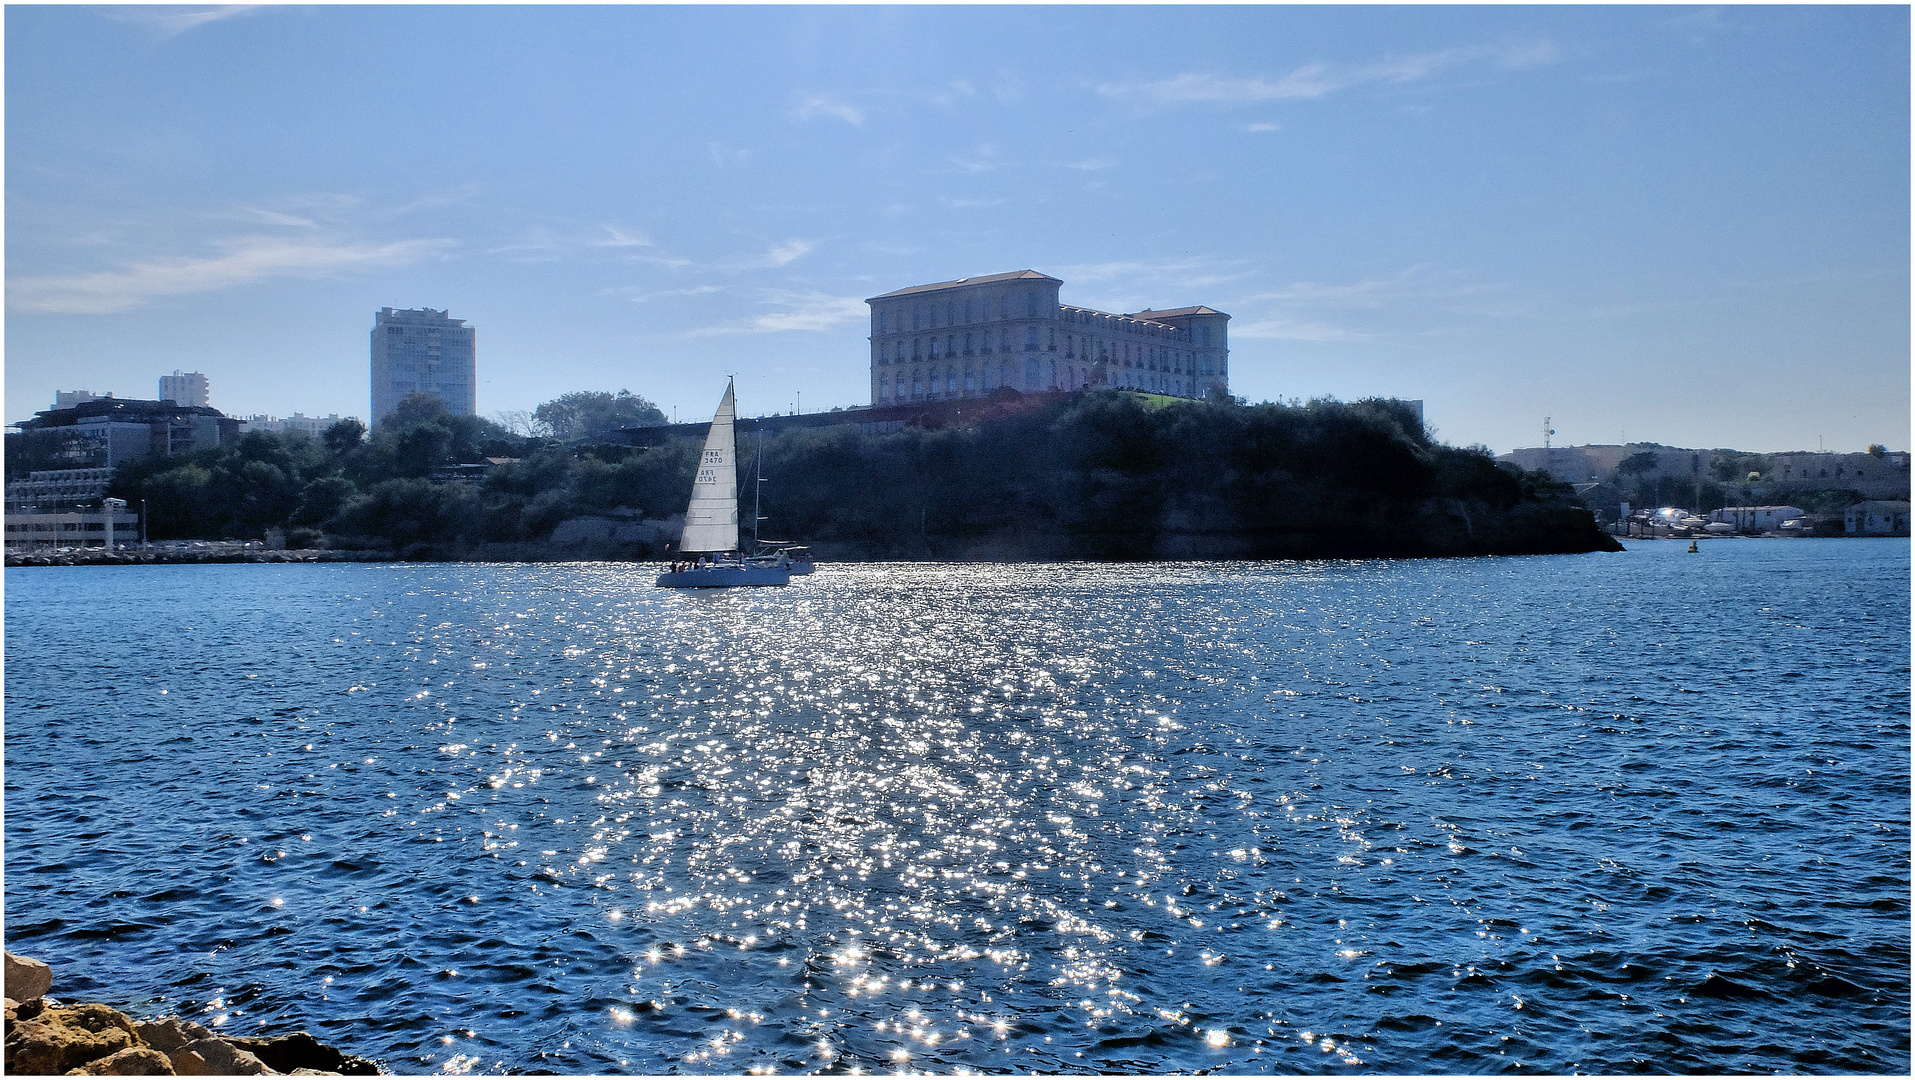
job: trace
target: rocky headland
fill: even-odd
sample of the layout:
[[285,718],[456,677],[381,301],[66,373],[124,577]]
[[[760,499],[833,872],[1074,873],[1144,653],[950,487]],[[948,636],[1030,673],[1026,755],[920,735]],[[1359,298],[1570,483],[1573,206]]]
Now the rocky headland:
[[302,1031],[269,1038],[220,1035],[197,1023],[177,1017],[141,1021],[100,1003],[63,1004],[47,996],[52,986],[52,972],[46,964],[7,952],[5,956],[5,1072],[10,1075],[378,1075],[382,1072],[373,1061],[345,1054]]

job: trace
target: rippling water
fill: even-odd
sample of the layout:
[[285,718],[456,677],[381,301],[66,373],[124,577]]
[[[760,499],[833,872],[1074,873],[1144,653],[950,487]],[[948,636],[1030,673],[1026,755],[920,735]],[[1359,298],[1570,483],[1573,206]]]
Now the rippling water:
[[1645,543],[1624,554],[1512,559],[1251,564],[830,566],[786,589],[669,593],[622,565],[381,565],[40,568],[6,571],[6,932],[10,947],[54,964],[57,994],[193,1015],[239,1032],[304,1028],[403,1072],[1106,1071],[1341,1072],[1908,1071],[1910,549],[1908,541]]

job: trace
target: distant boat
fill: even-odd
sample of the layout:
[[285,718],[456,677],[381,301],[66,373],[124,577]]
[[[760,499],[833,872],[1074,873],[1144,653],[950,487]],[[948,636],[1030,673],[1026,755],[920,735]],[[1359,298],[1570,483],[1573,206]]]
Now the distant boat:
[[783,541],[759,541],[760,550],[749,560],[764,565],[783,565],[792,575],[804,575],[812,573],[815,568],[813,557],[807,547],[784,542]]
[[744,558],[739,545],[735,431],[735,392],[729,381],[710,427],[697,470],[678,549],[679,562],[657,578],[656,586],[682,588],[788,585],[791,571],[775,561],[770,564]]

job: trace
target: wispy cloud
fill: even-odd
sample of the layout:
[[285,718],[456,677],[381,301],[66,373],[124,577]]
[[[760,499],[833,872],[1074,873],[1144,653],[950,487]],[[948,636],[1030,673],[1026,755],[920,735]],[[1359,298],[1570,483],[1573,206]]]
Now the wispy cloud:
[[263,5],[244,5],[153,5],[121,6],[95,9],[108,19],[145,25],[164,40],[200,25],[253,12]]
[[802,96],[793,107],[793,113],[800,120],[810,120],[821,117],[836,119],[855,126],[863,126],[866,115],[862,108],[838,96],[825,93],[813,93]]
[[1244,260],[1226,260],[1205,256],[1177,259],[1120,260],[1058,267],[1056,273],[1066,281],[1094,283],[1118,283],[1128,291],[1153,294],[1149,303],[1161,304],[1183,302],[1161,295],[1166,286],[1179,290],[1200,288],[1242,279],[1254,271]]
[[1321,62],[1306,64],[1278,76],[1231,77],[1212,73],[1186,73],[1158,81],[1100,84],[1097,91],[1110,98],[1163,106],[1209,103],[1236,104],[1315,99],[1364,84],[1404,84],[1421,80],[1445,69],[1471,63],[1488,62],[1518,68],[1548,62],[1556,56],[1554,45],[1544,39],[1491,45],[1466,46],[1403,57],[1393,57],[1362,65],[1340,65]]
[[823,332],[868,319],[868,309],[861,297],[834,296],[820,292],[798,292],[786,290],[766,290],[762,303],[781,309],[746,319],[688,332],[686,336],[695,337],[758,334],[794,331]]
[[7,283],[8,306],[30,313],[109,314],[144,306],[159,297],[218,291],[269,278],[291,276],[321,276],[341,272],[409,265],[448,251],[454,242],[442,239],[407,240],[380,244],[281,239],[269,236],[247,236],[221,241],[217,255],[201,257],[166,257],[137,262],[117,270],[71,275],[16,278]]
[[1521,306],[1510,303],[1502,286],[1467,280],[1459,275],[1415,265],[1392,274],[1344,283],[1302,281],[1244,297],[1230,330],[1234,337],[1330,342],[1370,341],[1391,334],[1425,334],[1443,332],[1432,328],[1455,318],[1506,318],[1521,314]]
[[605,225],[604,230],[607,237],[592,242],[592,246],[621,248],[634,247],[653,247],[655,243],[650,237],[642,233],[629,232],[613,225]]
[[720,287],[711,284],[687,288],[649,291],[642,291],[635,289],[617,290],[619,294],[632,303],[647,303],[657,300],[706,295],[723,291]]
[[1276,131],[1281,129],[1281,125],[1273,122],[1255,122],[1245,125],[1244,130],[1253,133],[1264,133]]
[[749,261],[746,265],[753,267],[775,268],[785,266],[811,252],[816,246],[816,242],[799,239],[792,239],[776,246],[755,260]]
[[707,149],[715,164],[721,168],[729,168],[738,167],[748,163],[752,156],[752,150],[733,147],[717,141],[708,142]]
[[1117,166],[1119,162],[1116,158],[1108,156],[1100,156],[1086,159],[1081,161],[1064,163],[1062,167],[1084,171],[1098,171],[1112,168]]
[[942,89],[929,97],[932,102],[942,107],[950,108],[962,101],[978,97],[978,91],[969,81],[960,79],[952,82]]
[[996,147],[991,145],[981,145],[972,153],[961,156],[952,155],[947,159],[963,171],[975,174],[1010,167],[1016,163],[1006,159]]

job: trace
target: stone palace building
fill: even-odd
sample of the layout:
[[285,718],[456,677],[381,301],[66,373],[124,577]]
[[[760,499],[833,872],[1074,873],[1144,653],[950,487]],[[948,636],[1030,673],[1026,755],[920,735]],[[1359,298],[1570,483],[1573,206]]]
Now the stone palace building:
[[871,298],[870,374],[873,405],[983,397],[1004,386],[1025,392],[1102,388],[1120,388],[1200,399],[1214,388],[1228,392],[1227,314],[1202,306],[1113,314],[1058,303],[1061,280],[1029,270],[908,287]]

